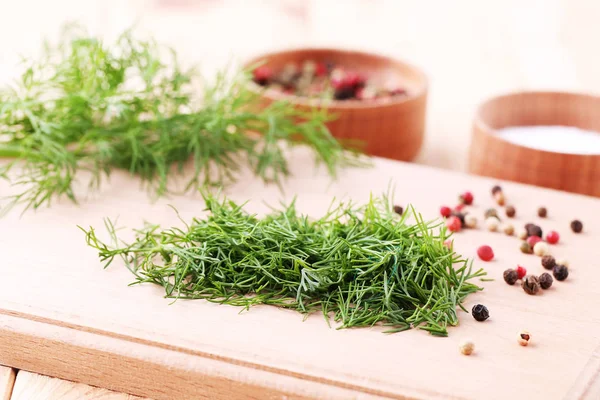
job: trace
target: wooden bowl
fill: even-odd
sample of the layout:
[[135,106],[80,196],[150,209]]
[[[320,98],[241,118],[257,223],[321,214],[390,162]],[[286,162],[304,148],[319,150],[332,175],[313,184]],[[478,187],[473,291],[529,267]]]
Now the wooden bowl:
[[508,142],[495,134],[495,130],[513,126],[562,125],[600,132],[600,97],[570,93],[546,92],[523,92],[493,98],[480,106],[474,121],[469,159],[469,172],[476,174],[588,195],[600,197],[600,155],[569,154],[535,149]]
[[246,67],[262,62],[275,70],[279,70],[289,63],[299,64],[307,60],[318,62],[332,62],[364,74],[376,84],[390,83],[407,89],[409,96],[386,99],[378,99],[371,101],[350,100],[321,102],[317,103],[312,99],[287,95],[274,90],[265,90],[256,84],[252,86],[259,91],[267,104],[276,100],[286,100],[304,109],[314,108],[316,103],[336,116],[335,120],[327,124],[333,136],[343,140],[359,141],[367,154],[406,161],[411,160],[416,156],[422,145],[424,137],[427,91],[427,79],[420,70],[406,63],[386,57],[362,52],[330,49],[299,49],[265,54],[248,61]]

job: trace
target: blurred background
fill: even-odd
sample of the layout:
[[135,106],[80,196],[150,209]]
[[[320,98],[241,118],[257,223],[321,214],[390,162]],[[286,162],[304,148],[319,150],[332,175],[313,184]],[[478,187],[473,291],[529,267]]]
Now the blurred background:
[[135,24],[140,35],[150,35],[176,49],[185,63],[199,63],[204,72],[209,74],[232,60],[242,60],[267,50],[306,46],[332,46],[368,50],[400,58],[422,67],[430,78],[430,89],[426,142],[417,162],[443,168],[464,170],[470,139],[471,122],[478,103],[490,96],[509,91],[529,89],[555,89],[600,94],[600,54],[597,49],[600,33],[600,1],[595,0],[332,0],[111,0],[0,0],[0,81],[12,77],[20,55],[35,56],[45,38],[56,38],[63,22],[78,21],[85,25],[92,34],[113,37]]

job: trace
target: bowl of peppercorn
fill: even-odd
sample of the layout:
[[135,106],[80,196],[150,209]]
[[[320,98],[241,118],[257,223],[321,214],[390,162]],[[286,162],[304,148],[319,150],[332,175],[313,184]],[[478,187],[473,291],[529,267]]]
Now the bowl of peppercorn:
[[469,158],[469,172],[480,175],[509,180],[581,194],[600,197],[600,97],[573,93],[547,92],[522,92],[492,98],[481,105],[477,112],[473,125],[471,146]]
[[410,161],[418,154],[424,138],[427,92],[427,79],[421,70],[404,62],[387,57],[363,52],[332,49],[299,49],[263,54],[245,63],[253,75],[252,88],[260,93],[265,105],[280,100],[285,100],[304,110],[325,109],[332,118],[327,124],[332,135],[342,142],[357,145],[368,154],[397,160]]

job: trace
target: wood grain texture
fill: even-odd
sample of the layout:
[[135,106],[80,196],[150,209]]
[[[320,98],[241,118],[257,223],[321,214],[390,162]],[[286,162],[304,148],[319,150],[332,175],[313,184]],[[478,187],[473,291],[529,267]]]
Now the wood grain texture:
[[[428,87],[426,78],[422,70],[398,60],[383,56],[361,52],[337,49],[298,49],[264,54],[247,61],[246,66],[252,66],[262,61],[276,71],[283,69],[289,63],[300,65],[307,60],[319,62],[330,62],[363,74],[378,86],[405,87],[410,95],[405,98],[364,101],[353,100],[343,101],[335,101],[324,107],[337,118],[327,124],[333,136],[343,140],[357,141],[364,145],[364,150],[367,154],[410,162],[418,154],[424,139]],[[300,97],[287,96],[278,91],[267,90],[260,93],[267,104],[275,100],[285,100],[294,103],[297,107],[308,110],[315,105],[311,100]]]
[[[509,398],[548,399],[563,398],[572,393],[592,393],[598,374],[597,349],[600,344],[600,247],[599,199],[503,182],[508,201],[517,207],[516,225],[538,221],[544,230],[557,229],[561,234],[561,244],[552,247],[553,254],[570,260],[572,268],[570,278],[537,296],[527,296],[518,285],[510,287],[502,281],[502,271],[521,263],[534,275],[544,272],[537,257],[519,253],[519,239],[481,230],[468,230],[455,236],[456,250],[472,258],[480,244],[492,244],[497,258],[489,264],[475,260],[476,267],[483,266],[495,281],[482,283],[486,291],[467,298],[467,310],[477,303],[487,304],[492,318],[480,324],[467,314],[460,314],[460,326],[450,330],[450,338],[435,338],[416,330],[385,336],[380,328],[339,330],[330,329],[319,314],[304,320],[296,312],[261,306],[242,313],[238,308],[199,301],[172,301],[163,298],[162,288],[150,285],[127,287],[133,277],[118,263],[103,271],[94,251],[88,249],[76,225],[101,227],[103,217],[119,217],[119,226],[139,227],[145,219],[169,225],[181,224],[168,204],[175,206],[185,221],[201,214],[204,206],[198,196],[173,197],[152,203],[133,179],[117,172],[109,185],[76,206],[63,201],[35,214],[11,214],[1,221],[0,243],[5,259],[0,266],[4,287],[0,294],[0,363],[48,375],[156,399],[308,398],[466,398],[504,399]],[[441,204],[453,205],[460,190],[472,190],[476,197],[472,212],[479,216],[492,204],[489,189],[497,181],[376,158],[374,168],[345,170],[334,183],[321,171],[306,167],[313,161],[300,147],[289,154],[293,176],[285,185],[283,193],[246,175],[226,192],[236,201],[252,200],[247,209],[260,214],[269,210],[263,199],[273,206],[296,195],[298,209],[315,216],[323,215],[334,196],[365,202],[371,192],[381,193],[394,183],[397,204],[413,203],[426,219],[436,217]],[[457,344],[467,336],[476,342],[476,353],[469,358],[458,353]],[[533,344],[525,348],[517,344],[516,334],[522,327],[532,332]],[[573,217],[584,220],[584,234],[572,234],[567,226]],[[540,221],[534,212],[543,203],[549,210],[549,218]]]
[[15,376],[16,374],[14,369],[8,367],[0,366],[0,400],[7,400],[11,399],[11,395],[13,388],[15,380]]
[[469,171],[473,173],[583,194],[600,197],[600,155],[589,155],[567,154],[538,150],[509,142],[495,135],[495,130],[511,126],[552,125],[574,126],[582,129],[596,131],[600,136],[600,97],[576,94],[553,92],[524,92],[494,98],[483,104],[479,110],[473,126],[473,135],[470,153]]
[[16,380],[11,400],[137,400],[142,400],[138,397],[114,392],[104,389],[89,386],[84,384],[72,382],[19,370]]

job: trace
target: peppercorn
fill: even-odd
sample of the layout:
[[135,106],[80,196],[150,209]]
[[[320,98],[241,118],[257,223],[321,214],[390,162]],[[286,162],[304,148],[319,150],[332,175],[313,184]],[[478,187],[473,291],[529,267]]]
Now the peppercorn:
[[502,224],[501,228],[504,233],[509,236],[512,236],[514,232],[514,227],[512,224],[508,223],[503,223],[505,224]]
[[507,217],[512,218],[516,215],[516,210],[514,206],[510,205],[506,207],[505,212],[507,216]]
[[464,355],[470,355],[473,353],[474,349],[474,343],[470,340],[466,340],[462,342],[461,342],[459,346],[459,348],[460,352]]
[[459,211],[455,211],[457,210],[451,212],[451,216],[455,216],[456,217],[460,220],[461,226],[462,227],[466,226],[465,225],[465,214]]
[[533,250],[535,255],[542,257],[548,254],[549,252],[549,248],[548,244],[542,241],[539,241],[534,245]]
[[496,185],[492,187],[491,191],[492,195],[494,195],[499,192],[502,192],[502,188],[498,185]]
[[466,214],[464,218],[465,224],[468,228],[476,228],[478,222],[477,217],[471,214]]
[[480,246],[477,250],[477,253],[480,259],[487,262],[487,261],[491,261],[494,257],[494,253],[492,248],[491,247],[487,245],[482,245],[484,246]]
[[403,213],[403,207],[399,206],[400,205],[395,205],[393,208],[395,213],[400,214],[398,215],[402,215]]
[[518,279],[518,274],[516,270],[512,269],[508,269],[504,271],[503,276],[506,283],[510,285],[514,285]]
[[489,312],[486,306],[480,304],[476,304],[472,309],[472,314],[474,318],[475,319],[480,322],[482,322],[488,319],[489,317]]
[[582,222],[579,220],[573,220],[570,225],[573,232],[576,233],[580,233],[582,232],[583,226]]
[[521,330],[518,334],[518,343],[522,346],[527,346],[529,343],[531,339],[531,335],[528,331],[524,330]]
[[269,82],[273,75],[272,69],[266,66],[261,66],[256,68],[253,72],[253,78],[256,83],[262,86],[266,86]]
[[524,241],[521,244],[520,248],[521,252],[527,254],[531,254],[533,253],[533,249],[531,245],[528,242]]
[[556,264],[559,265],[563,265],[567,267],[568,268],[570,266],[568,260],[564,259],[560,259],[556,261]]
[[536,244],[542,240],[540,237],[536,236],[529,236],[526,240],[529,245],[533,248]]
[[542,218],[546,218],[547,214],[547,209],[544,207],[539,207],[537,211],[539,217]]
[[451,207],[443,206],[440,209],[440,214],[444,217],[446,218],[450,216],[452,211],[450,208]]
[[492,217],[488,217],[485,221],[485,224],[488,230],[493,232],[497,230],[500,222],[498,218],[496,217],[490,216]]
[[524,229],[520,229],[517,233],[517,237],[522,240],[526,240],[528,236],[528,234],[526,230]]
[[540,289],[540,284],[538,278],[534,276],[530,275],[524,278],[522,282],[522,287],[525,292],[531,295],[535,295]]
[[542,257],[541,262],[542,265],[545,269],[552,270],[556,264],[556,261],[554,257],[550,255],[546,255]]
[[526,268],[522,267],[523,266],[518,265],[516,270],[518,277],[518,279],[522,279],[526,275],[527,271]]
[[450,216],[446,221],[446,225],[448,229],[452,232],[456,232],[460,231],[462,226],[461,221],[458,217],[454,216]]
[[564,281],[568,276],[569,272],[567,267],[563,265],[556,265],[553,269],[553,274],[555,278],[559,281]]
[[546,234],[546,241],[550,244],[555,244],[559,242],[560,236],[558,232],[554,231],[551,231]]
[[459,204],[455,206],[454,211],[459,212],[460,212],[464,209],[465,205],[466,204]]
[[498,218],[498,215],[496,209],[492,208],[488,209],[487,209],[484,214],[485,218],[494,217]]
[[345,100],[353,98],[355,95],[355,91],[354,87],[348,86],[343,86],[334,90],[334,99],[337,100]]
[[552,276],[548,273],[544,273],[539,276],[538,280],[541,288],[545,290],[548,289],[552,286],[553,280]]
[[528,224],[524,226],[528,233],[528,236],[534,236],[543,237],[542,233],[542,229],[538,225],[532,224]]
[[472,193],[468,191],[459,196],[459,202],[466,205],[471,205],[473,202],[474,197]]
[[505,197],[502,191],[498,192],[494,195],[494,198],[496,202],[499,206],[503,206],[505,203]]

